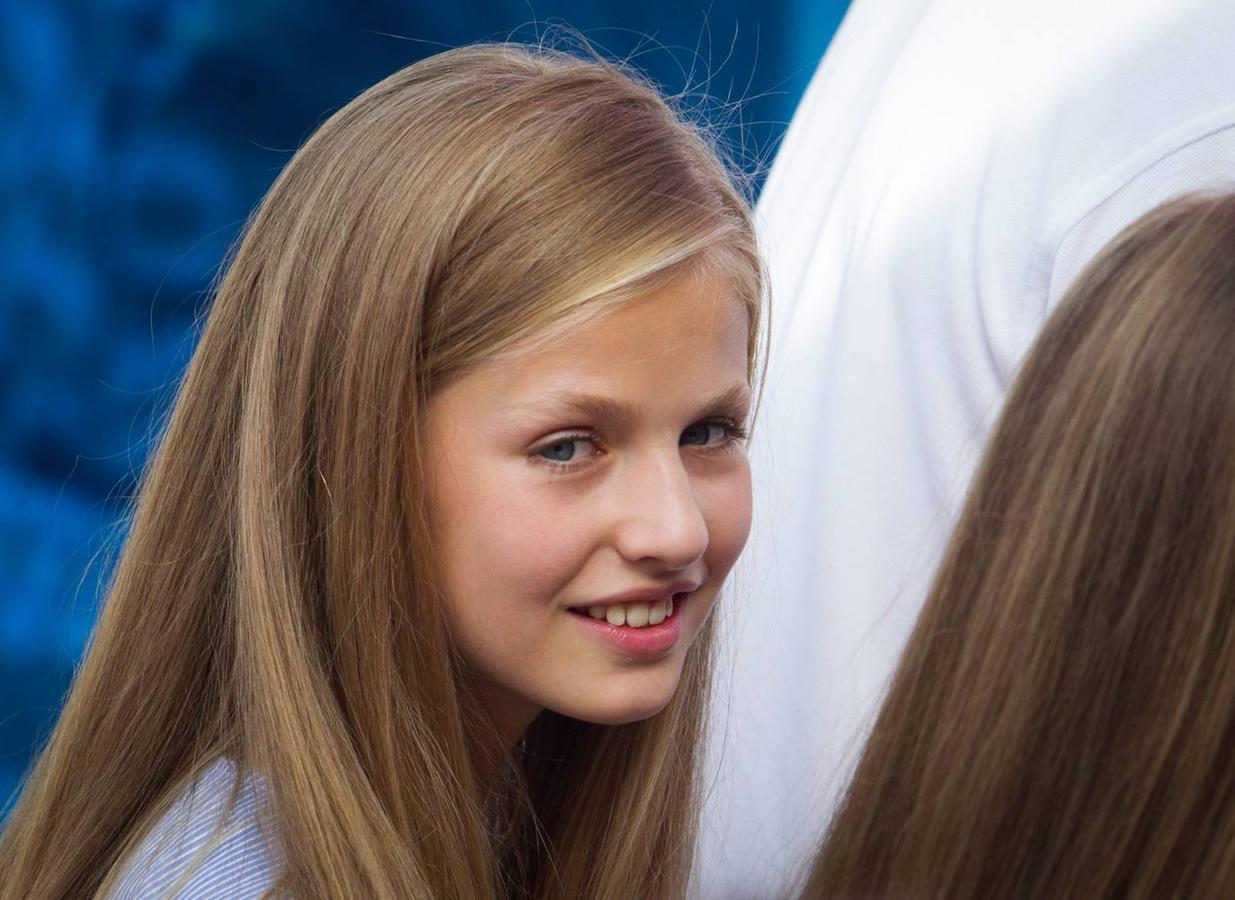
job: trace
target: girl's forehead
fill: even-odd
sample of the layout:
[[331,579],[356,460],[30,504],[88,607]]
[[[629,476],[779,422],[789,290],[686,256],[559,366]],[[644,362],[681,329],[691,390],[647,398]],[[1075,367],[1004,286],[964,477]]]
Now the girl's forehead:
[[694,278],[681,280],[643,296],[619,304],[595,318],[569,328],[550,341],[482,363],[442,390],[453,396],[468,395],[494,409],[513,410],[533,405],[548,410],[588,397],[594,407],[606,401],[638,410],[675,397],[694,404],[701,397],[749,395],[747,383],[749,322],[745,306],[723,281]]
[[676,348],[741,337],[744,354],[750,325],[750,316],[746,305],[737,295],[731,282],[717,274],[689,273],[665,285],[608,307],[598,314],[565,327],[542,340],[527,342],[510,355],[536,361],[592,356],[597,354],[635,361],[658,352],[672,351]]

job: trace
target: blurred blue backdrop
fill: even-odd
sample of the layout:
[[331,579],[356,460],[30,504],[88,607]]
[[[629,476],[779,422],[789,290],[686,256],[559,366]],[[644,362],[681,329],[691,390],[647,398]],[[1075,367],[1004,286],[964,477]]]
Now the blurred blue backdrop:
[[326,115],[390,72],[439,49],[484,39],[535,39],[549,23],[567,23],[614,56],[629,56],[671,93],[682,89],[694,61],[711,75],[704,87],[720,100],[744,99],[740,118],[747,166],[768,159],[847,5],[847,0],[727,0],[671,6],[637,0],[560,3],[518,0],[447,4],[385,0],[327,2],[98,0],[92,1],[0,4],[0,345],[0,573],[8,587],[0,595],[0,815],[56,715],[97,612],[99,580],[121,537],[117,524],[130,500],[154,424],[193,348],[193,329],[211,277],[239,227],[294,150]]

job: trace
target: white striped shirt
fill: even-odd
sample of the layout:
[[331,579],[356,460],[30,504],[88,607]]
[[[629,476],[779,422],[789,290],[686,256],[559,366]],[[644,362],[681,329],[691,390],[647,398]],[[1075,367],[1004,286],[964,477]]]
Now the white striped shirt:
[[203,772],[197,781],[185,791],[150,831],[128,863],[112,896],[113,900],[212,900],[256,900],[274,884],[279,860],[277,849],[269,846],[259,830],[257,814],[264,787],[262,776],[246,772],[234,808],[227,810],[238,770],[234,762],[222,757]]

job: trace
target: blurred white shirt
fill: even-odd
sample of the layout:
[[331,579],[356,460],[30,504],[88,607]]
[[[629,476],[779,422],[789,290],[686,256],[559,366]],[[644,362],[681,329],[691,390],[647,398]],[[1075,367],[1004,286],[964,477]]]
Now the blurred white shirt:
[[1235,189],[1235,1],[1214,0],[855,0],[798,109],[770,174],[758,211],[773,289],[772,346],[765,397],[753,440],[756,516],[750,543],[722,608],[722,647],[695,894],[704,898],[783,897],[820,840],[922,602],[975,463],[1022,355],[1079,269],[1125,225],[1173,195],[1196,189]]

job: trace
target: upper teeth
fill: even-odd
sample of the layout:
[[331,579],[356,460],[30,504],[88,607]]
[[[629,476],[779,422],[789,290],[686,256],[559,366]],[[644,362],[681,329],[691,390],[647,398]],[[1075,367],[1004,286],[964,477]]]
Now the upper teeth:
[[602,605],[591,606],[587,612],[593,619],[607,620],[610,625],[640,628],[649,625],[659,625],[673,613],[673,599],[668,599],[650,604],[644,603],[614,604],[606,606]]

